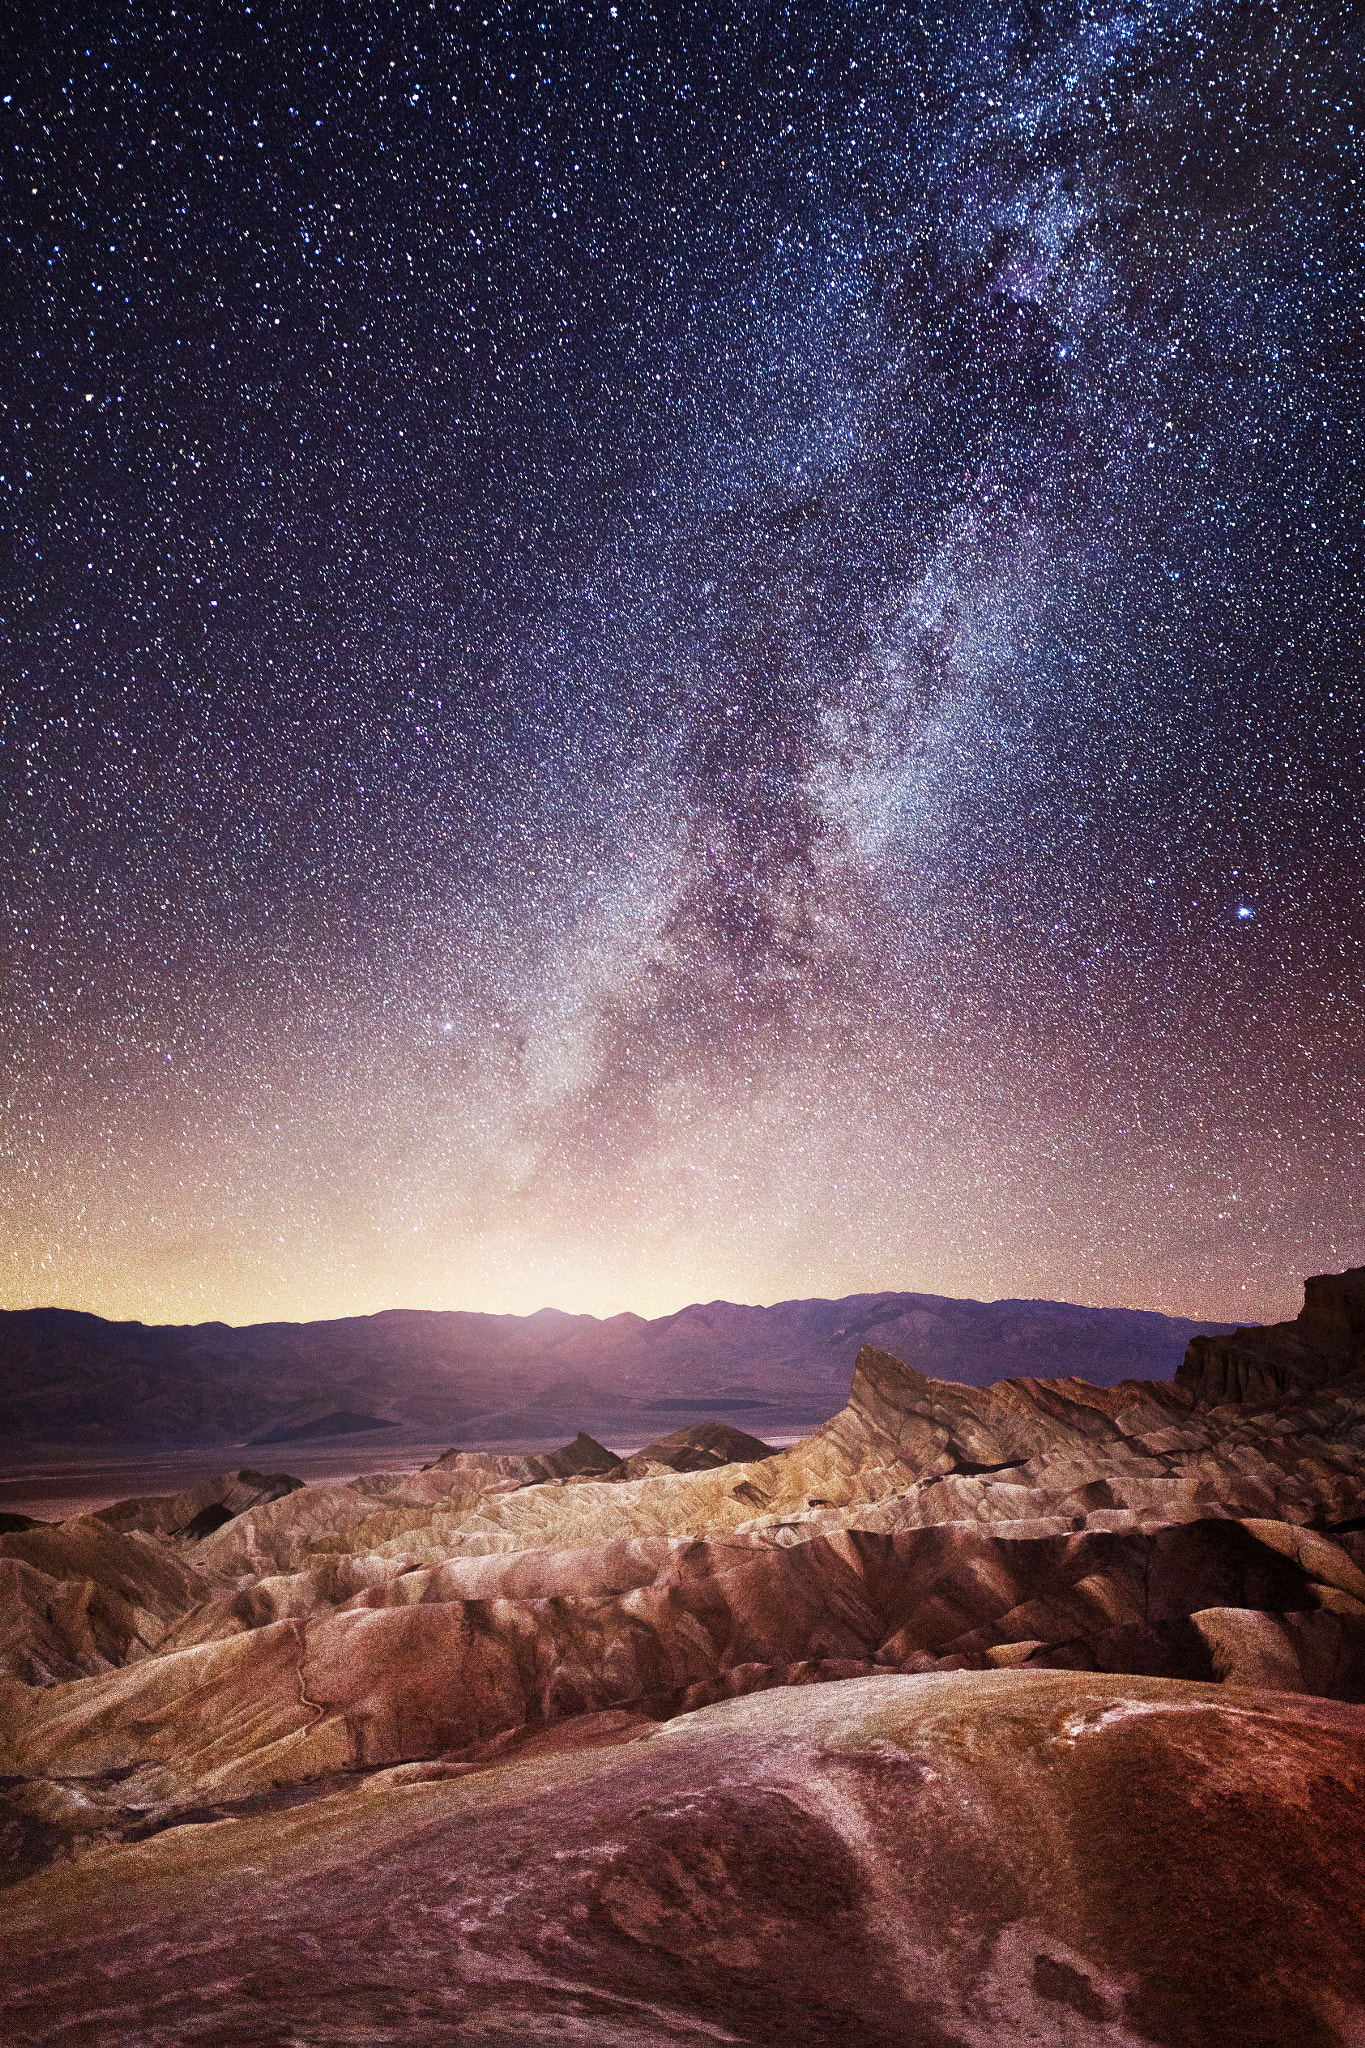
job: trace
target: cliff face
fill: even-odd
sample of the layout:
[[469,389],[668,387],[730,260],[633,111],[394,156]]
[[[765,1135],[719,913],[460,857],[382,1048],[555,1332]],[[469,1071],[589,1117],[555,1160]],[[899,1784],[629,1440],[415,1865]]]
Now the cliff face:
[[1188,1391],[1199,1408],[1272,1399],[1335,1382],[1365,1368],[1365,1266],[1341,1273],[1310,1277],[1305,1283],[1305,1304],[1295,1321],[1192,1338],[1175,1383]]

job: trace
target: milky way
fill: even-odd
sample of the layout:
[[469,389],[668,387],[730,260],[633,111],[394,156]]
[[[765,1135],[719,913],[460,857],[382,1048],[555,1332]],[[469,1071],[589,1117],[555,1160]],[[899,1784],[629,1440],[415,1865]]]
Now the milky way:
[[152,1320],[324,1315],[393,1305],[660,1311],[715,1294],[752,1300],[892,1287],[1119,1302],[1250,1318],[1294,1311],[1299,1273],[1365,1260],[1365,898],[1361,550],[1360,15],[1304,5],[481,7],[93,9],[32,21],[0,115],[13,282],[3,470],[8,559],[0,837],[5,1101],[0,1281],[8,1305],[50,1301]]

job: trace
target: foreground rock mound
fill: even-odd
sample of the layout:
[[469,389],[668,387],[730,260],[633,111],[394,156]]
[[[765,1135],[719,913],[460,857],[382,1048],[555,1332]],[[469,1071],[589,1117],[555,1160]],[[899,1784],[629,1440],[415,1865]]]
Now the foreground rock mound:
[[1321,1702],[1158,1680],[1012,1672],[866,1679],[732,1700],[659,1727],[620,1716],[584,1729],[581,1747],[545,1746],[481,1766],[405,1766],[229,1823],[182,1825],[17,1887],[1,1915],[0,2026],[13,2044],[308,2044],[580,2041],[611,2048],[726,2042],[804,2048],[1049,2044],[1049,2048],[1193,2048],[1193,2044],[1321,2048],[1358,2038],[1365,2021],[1365,1773],[1358,1711]]

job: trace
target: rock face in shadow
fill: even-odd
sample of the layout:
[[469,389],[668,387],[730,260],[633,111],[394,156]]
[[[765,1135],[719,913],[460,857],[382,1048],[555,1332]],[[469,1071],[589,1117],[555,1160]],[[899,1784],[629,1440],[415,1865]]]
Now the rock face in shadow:
[[245,1468],[218,1476],[172,1496],[148,1496],[119,1502],[97,1511],[94,1517],[122,1534],[140,1530],[148,1534],[196,1539],[212,1532],[250,1507],[262,1505],[300,1489],[303,1482],[287,1474],[265,1474]]
[[[1365,1370],[1208,1407],[1187,1384],[1024,1379],[972,1389],[863,1345],[844,1408],[801,1441],[778,1451],[723,1419],[685,1425],[622,1460],[589,1435],[525,1457],[455,1449],[424,1469],[314,1485],[242,1469],[193,1490],[0,1536],[0,1857],[8,1871],[0,1947],[12,1959],[7,2041],[504,2040],[1009,2043],[1277,2043],[1296,2000],[1295,2040],[1346,2041],[1365,2020],[1344,1933],[1365,1865],[1358,1787],[1365,1737]],[[1350,1356],[1357,1275],[1309,1286],[1322,1355]]]
[[709,1421],[677,1429],[621,1461],[617,1477],[626,1480],[654,1477],[666,1472],[706,1471],[725,1465],[763,1460],[774,1453],[772,1446],[725,1422]]
[[1202,1407],[1273,1399],[1284,1394],[1329,1384],[1365,1369],[1365,1270],[1365,1266],[1336,1275],[1312,1276],[1305,1281],[1305,1305],[1293,1322],[1238,1329],[1221,1335],[1198,1334],[1191,1341],[1175,1380]]

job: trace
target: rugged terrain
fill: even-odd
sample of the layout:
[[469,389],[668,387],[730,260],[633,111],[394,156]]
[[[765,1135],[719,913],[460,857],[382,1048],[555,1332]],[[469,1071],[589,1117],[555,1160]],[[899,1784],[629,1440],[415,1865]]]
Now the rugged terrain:
[[1008,1381],[971,1389],[864,1345],[844,1408],[799,1443],[777,1451],[722,1418],[680,1428],[621,1460],[588,1435],[537,1456],[454,1450],[424,1470],[314,1486],[246,1467],[191,1490],[0,1536],[0,1732],[7,1758],[1,2008],[6,2039],[63,2043],[427,2041],[1089,2043],[1355,2043],[1365,2028],[1365,1806],[1365,1271],[1312,1281],[1298,1322],[1192,1346],[1175,1382]]

